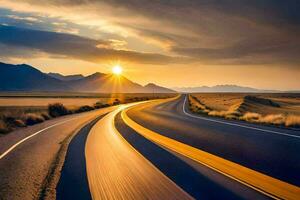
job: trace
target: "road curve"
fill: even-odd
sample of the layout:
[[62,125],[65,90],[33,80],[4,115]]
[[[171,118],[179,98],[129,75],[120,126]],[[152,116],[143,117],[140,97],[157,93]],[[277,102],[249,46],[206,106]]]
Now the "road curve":
[[[242,179],[247,180],[248,186],[253,186],[261,188],[260,192],[264,192],[268,197],[270,191],[273,198],[284,198],[297,199],[300,195],[300,187],[297,185],[299,169],[299,156],[296,156],[300,147],[299,138],[299,132],[291,130],[272,127],[267,127],[240,122],[230,121],[220,119],[194,116],[184,106],[186,102],[184,96],[175,100],[163,103],[149,103],[129,109],[128,113],[129,117],[123,113],[123,118],[129,126],[150,140],[193,159],[193,160],[204,159],[206,164],[213,164],[213,168],[221,169],[217,167],[221,162],[227,167],[223,168],[228,172],[233,165],[230,164],[232,160],[236,162],[238,167],[247,169],[244,174]],[[212,162],[212,157],[206,156],[216,154],[222,161],[218,163]],[[233,169],[234,174],[243,173],[243,170]],[[259,154],[254,154],[261,149],[270,151],[264,151]],[[266,179],[261,171],[261,166],[268,178]],[[283,146],[275,146],[280,142]],[[239,144],[247,144],[245,147]],[[228,147],[228,143],[233,145]],[[283,160],[288,162],[280,162]],[[293,172],[285,170],[293,170]],[[261,159],[262,155],[265,158]]]
[[[191,117],[183,112],[183,108],[185,96],[184,95],[176,100],[160,104],[144,104],[144,106],[138,106],[128,111],[128,116],[137,123],[146,128],[183,143],[191,146],[254,170],[297,186],[300,187],[300,181],[298,177],[300,177],[300,159],[299,155],[300,147],[300,139],[292,136],[299,136],[300,132],[292,130],[265,126],[252,124],[236,121],[230,121],[217,118],[203,117],[205,119]],[[238,125],[249,126],[256,128],[284,133],[288,135],[281,135],[263,131],[227,124],[228,122],[233,123]]]
[[64,151],[71,137],[82,127],[94,119],[98,116],[115,109],[115,107],[111,107],[94,111],[61,117],[46,121],[42,123],[12,132],[4,136],[0,137],[0,153],[1,157],[0,162],[0,199],[6,199],[23,200],[36,199],[46,195],[54,195],[50,198],[55,198],[55,184],[54,186],[48,190],[44,190],[50,178],[54,180],[58,178],[54,173],[54,168],[59,167],[64,159]]
[[[211,199],[227,198],[232,199],[266,199],[270,198],[296,199],[300,196],[299,177],[300,159],[298,155],[300,148],[300,133],[292,130],[256,125],[240,122],[194,115],[186,109],[186,99],[183,94],[181,97],[165,100],[154,100],[147,102],[134,103],[56,119],[12,133],[0,139],[0,189],[1,199],[34,199],[43,197],[53,190],[53,184],[46,190],[42,190],[48,182],[49,176],[53,176],[53,168],[59,168],[62,163],[57,162],[63,148],[65,149],[72,136],[80,130],[78,137],[74,138],[72,148],[68,149],[74,153],[68,158],[65,167],[73,167],[70,174],[63,174],[62,178],[69,176],[71,182],[76,174],[79,178],[77,188],[81,187],[83,176],[87,185],[84,189],[86,198],[99,199],[190,199],[194,198]],[[70,194],[74,196],[68,182],[61,181],[62,187],[58,187],[57,191],[62,200]],[[74,163],[78,164],[81,169],[74,169]],[[75,199],[79,199],[79,195],[75,195]],[[56,197],[50,195],[50,199]]]
[[190,146],[172,139],[150,130],[145,128],[132,120],[128,117],[127,112],[128,110],[123,111],[121,116],[125,123],[137,132],[146,138],[163,147],[195,161],[217,172],[251,188],[263,194],[272,198],[279,199],[297,199],[300,195],[300,188],[257,172],[245,167],[208,153],[199,149]]
[[103,199],[191,199],[191,197],[156,168],[129,144],[120,134],[114,126],[114,119],[118,112],[127,107],[123,105],[123,107],[108,114],[93,127],[90,132],[87,139],[85,152],[86,156],[87,172],[88,179],[91,195],[94,200]]

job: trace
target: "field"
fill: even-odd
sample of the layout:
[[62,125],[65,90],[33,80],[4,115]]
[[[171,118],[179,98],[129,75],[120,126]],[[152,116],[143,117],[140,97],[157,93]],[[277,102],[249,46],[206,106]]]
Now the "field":
[[129,102],[146,99],[164,98],[169,97],[174,95],[172,94],[148,94],[142,93],[118,94],[104,94],[82,93],[0,93],[0,115],[6,110],[27,110],[31,111],[40,110],[46,109],[49,104],[57,103],[61,103],[67,107],[71,109],[86,105],[92,106],[97,102],[106,103],[111,104],[115,99],[119,99],[123,103]]
[[0,93],[0,134],[9,132],[17,128],[41,122],[57,116],[52,116],[49,113],[49,105],[54,105],[61,104],[66,111],[64,114],[57,114],[60,115],[77,113],[118,104],[126,103],[159,98],[165,98],[174,96],[176,94],[151,94],[141,93],[133,94],[135,93],[125,94],[104,94],[82,93]]
[[259,93],[255,94],[235,93],[196,93],[190,95],[189,98],[191,110],[194,112],[202,114],[207,114],[212,116],[223,117],[231,119],[237,119],[252,122],[271,124],[279,125],[292,126],[300,126],[300,94],[296,93],[281,93],[263,94]]

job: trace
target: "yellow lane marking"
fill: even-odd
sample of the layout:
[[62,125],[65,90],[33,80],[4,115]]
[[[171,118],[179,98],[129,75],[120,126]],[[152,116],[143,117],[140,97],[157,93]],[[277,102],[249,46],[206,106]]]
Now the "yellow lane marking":
[[125,140],[115,127],[114,120],[117,114],[123,109],[134,104],[120,106],[122,107],[108,114],[95,124],[89,134],[86,142],[85,151],[87,174],[90,192],[93,200],[117,199],[172,199],[176,200],[189,199],[193,199],[190,195],[183,190],[159,170],[149,161]]
[[270,197],[277,199],[293,199],[298,200],[300,197],[300,188],[256,171],[245,167],[233,162],[226,160],[222,158],[198,149],[177,141],[145,128],[129,118],[127,114],[129,108],[121,112],[122,118],[127,125],[146,138],[154,142],[191,159],[204,165],[224,175],[260,192]]

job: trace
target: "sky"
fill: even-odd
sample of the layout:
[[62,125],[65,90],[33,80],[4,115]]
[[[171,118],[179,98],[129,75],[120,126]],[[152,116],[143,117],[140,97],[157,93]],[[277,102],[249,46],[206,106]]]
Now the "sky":
[[300,90],[300,1],[296,0],[163,0],[126,0],[4,0],[0,0],[0,61],[15,64],[24,63],[29,64],[45,72],[58,72],[66,75],[73,74],[82,74],[87,75],[97,72],[110,73],[113,65],[122,65],[125,76],[138,83],[143,84],[151,82],[169,87],[189,87],[206,85],[233,84],[264,89],[295,90]]

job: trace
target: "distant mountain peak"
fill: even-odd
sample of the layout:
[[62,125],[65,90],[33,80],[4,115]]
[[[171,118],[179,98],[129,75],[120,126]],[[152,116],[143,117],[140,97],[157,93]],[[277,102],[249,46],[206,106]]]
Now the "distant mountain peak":
[[175,91],[156,85],[152,83],[143,86],[130,80],[124,76],[116,76],[112,74],[106,74],[99,72],[97,72],[86,77],[80,74],[70,75],[64,75],[57,73],[50,73],[46,74],[31,66],[26,64],[16,65],[6,64],[0,62],[0,91],[61,91],[84,92],[113,93],[165,93],[175,92]]
[[67,75],[63,75],[59,73],[55,73],[51,72],[46,75],[48,75],[54,78],[64,81],[68,81],[79,80],[85,77],[81,74]]
[[87,78],[96,78],[106,76],[108,75],[100,72],[96,72],[92,74],[87,76]]
[[33,67],[27,64],[23,63],[24,64],[19,64],[14,66],[19,66],[28,67],[32,68]]
[[31,66],[26,64],[14,65],[10,64],[0,63],[0,91],[62,91],[71,90],[68,86],[61,81],[45,74],[37,69]]
[[148,87],[157,86],[157,85],[153,83],[149,83],[147,84],[143,87]]
[[94,76],[105,75],[105,74],[100,72],[96,72],[92,74],[89,76]]
[[160,86],[157,85],[153,83],[149,83],[145,85],[144,88],[146,88],[153,92],[154,93],[176,93],[176,91]]

